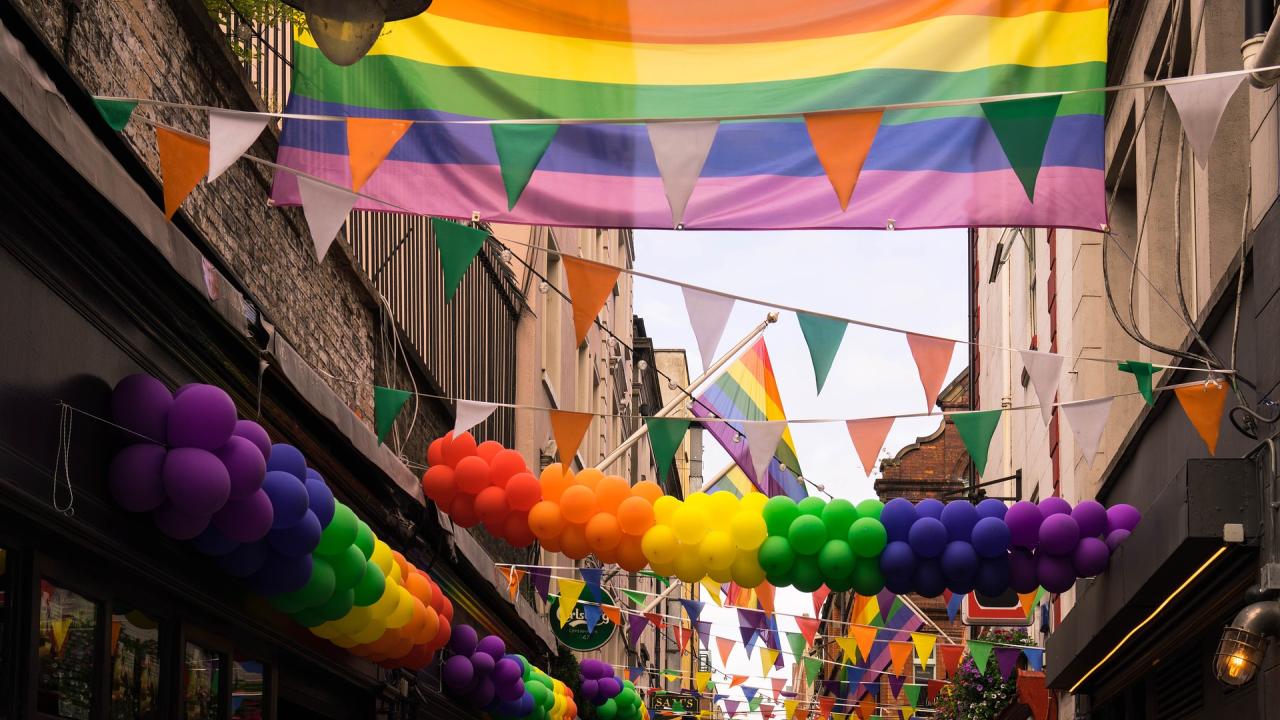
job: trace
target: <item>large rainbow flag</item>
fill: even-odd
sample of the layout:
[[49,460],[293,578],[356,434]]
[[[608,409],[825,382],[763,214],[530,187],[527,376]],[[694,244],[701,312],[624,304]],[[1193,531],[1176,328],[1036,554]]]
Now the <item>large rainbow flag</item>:
[[[691,404],[691,412],[695,417],[753,421],[784,420],[785,414],[765,341],[762,337],[728,367],[720,377]],[[747,443],[741,440],[731,423],[707,422],[702,425],[719,443],[731,457],[751,484],[768,495],[785,495],[797,500],[807,497],[805,486],[799,478],[801,471],[790,430],[785,431],[770,462],[766,478],[757,478]],[[715,490],[731,488],[714,486]]]
[[[348,68],[329,63],[305,33],[296,42],[290,113],[418,120],[362,191],[413,213],[557,226],[670,228],[673,219],[646,120],[721,118],[683,217],[688,228],[754,229],[785,228],[913,228],[954,226],[1062,226],[1097,230],[1104,221],[1102,93],[1071,93],[1041,112],[1043,133],[1014,119],[996,136],[996,120],[978,104],[886,111],[856,171],[851,201],[844,210],[823,164],[853,163],[836,133],[822,160],[803,117],[806,112],[1096,88],[1105,85],[1107,0],[744,0],[436,0],[425,15],[389,25],[368,56]],[[294,119],[285,122],[279,162],[342,184],[349,182],[345,130],[341,122]],[[621,124],[526,125],[504,136],[505,162],[501,162],[492,125],[459,121],[517,119],[631,119]],[[300,201],[295,178],[285,172],[278,177],[273,200],[283,205]],[[506,185],[530,172],[528,183],[511,208]],[[390,210],[386,205],[362,198],[357,208]],[[780,119],[732,119],[751,114],[788,114]],[[1010,149],[1035,134],[1032,148]]]

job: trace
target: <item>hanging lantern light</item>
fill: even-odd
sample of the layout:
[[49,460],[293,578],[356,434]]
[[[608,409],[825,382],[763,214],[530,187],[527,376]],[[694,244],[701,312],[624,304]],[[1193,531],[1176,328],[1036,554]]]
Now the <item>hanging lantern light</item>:
[[380,34],[383,26],[387,22],[405,19],[426,12],[432,0],[282,0],[287,4],[305,13],[309,28],[319,48],[328,59],[337,65],[348,66],[363,58]]

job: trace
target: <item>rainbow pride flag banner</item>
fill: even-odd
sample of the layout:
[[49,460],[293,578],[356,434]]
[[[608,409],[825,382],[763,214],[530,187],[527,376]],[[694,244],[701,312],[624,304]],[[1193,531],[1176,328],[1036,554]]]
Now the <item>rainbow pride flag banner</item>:
[[[734,420],[763,421],[785,420],[785,414],[765,341],[762,337],[738,358],[691,406],[692,415],[702,418],[715,417]],[[746,439],[740,438],[731,423],[707,422],[702,425],[725,450],[737,465],[740,472],[757,490],[771,496],[785,495],[797,501],[807,496],[805,485],[799,478],[801,470],[790,430],[784,432],[768,467],[767,477],[757,478]],[[715,490],[731,488],[714,486]],[[743,494],[740,485],[736,494]]]
[[[1107,0],[744,0],[727,6],[714,0],[521,0],[436,0],[422,16],[390,24],[366,58],[346,68],[328,62],[305,33],[296,39],[289,113],[414,121],[365,184],[357,208],[531,224],[561,226],[712,229],[1058,226],[1098,230],[1106,222],[1103,177],[1103,93],[1084,92],[1046,98],[907,109],[884,106],[1099,88],[1105,84]],[[346,125],[328,120],[288,119],[284,125],[279,163],[348,187],[353,186]],[[296,176],[280,173],[272,194],[277,204],[301,203]],[[542,119],[589,122],[520,124],[476,122]],[[808,115],[818,111],[860,108],[869,112]]]

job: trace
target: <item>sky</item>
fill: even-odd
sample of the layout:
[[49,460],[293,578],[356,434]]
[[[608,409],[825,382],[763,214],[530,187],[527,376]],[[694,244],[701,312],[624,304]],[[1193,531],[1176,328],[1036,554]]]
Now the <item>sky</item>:
[[[967,335],[967,239],[965,230],[911,231],[810,231],[773,232],[635,231],[636,270],[717,290],[924,333],[960,339]],[[916,368],[903,335],[850,325],[821,395],[817,394],[810,357],[794,313],[782,312],[781,319],[764,333],[787,417],[855,418],[921,412],[925,403]],[[871,480],[864,473],[843,423],[791,425],[804,477],[823,484],[830,495],[856,501],[875,496]],[[692,377],[703,370],[679,286],[635,278],[634,313],[643,319],[656,348],[686,348]],[[770,308],[739,301],[730,317],[719,350],[726,351],[764,318]],[[898,419],[885,446],[889,455],[938,428],[938,418]],[[778,612],[813,614],[810,597],[793,589],[778,590]],[[704,617],[712,620],[713,636],[737,637],[736,612],[709,607]],[[730,458],[709,435],[704,436],[704,471],[709,478],[728,464]],[[761,670],[757,653],[748,658],[740,647],[731,656],[729,672],[756,676]],[[958,344],[947,380],[963,369],[968,355]],[[797,630],[791,618],[781,617],[780,630]],[[790,677],[790,661],[784,670],[772,673],[772,677]],[[713,667],[723,668],[713,648]]]

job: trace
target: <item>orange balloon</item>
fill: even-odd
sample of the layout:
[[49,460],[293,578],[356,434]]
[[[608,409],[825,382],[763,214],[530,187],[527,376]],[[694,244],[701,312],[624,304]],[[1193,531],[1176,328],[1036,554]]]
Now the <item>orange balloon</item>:
[[442,508],[448,508],[453,498],[458,492],[455,480],[455,473],[451,467],[441,464],[434,464],[423,474],[422,483],[424,494]]
[[428,466],[435,466],[444,463],[444,451],[448,441],[447,436],[434,439],[429,445],[426,456]]
[[627,572],[638,572],[646,568],[648,561],[641,548],[641,538],[636,536],[624,535],[615,551],[617,558],[615,562]]
[[523,457],[518,451],[507,449],[503,449],[495,454],[490,460],[491,476],[490,475],[491,484],[501,487],[506,487],[508,480],[514,475],[522,473],[528,473],[528,469]]
[[545,500],[538,503],[529,511],[528,518],[529,527],[533,534],[545,542],[560,535],[564,527],[564,519],[560,506],[553,501]]
[[408,655],[413,649],[415,644],[412,639],[397,635],[393,637],[394,641],[386,654],[391,659],[399,659]]
[[597,559],[603,564],[617,564],[617,547],[606,550],[600,550],[598,549],[593,551]]
[[572,472],[567,472],[562,464],[555,463],[547,466],[542,472],[540,478],[542,489],[542,499],[558,502],[564,490],[575,482]]
[[538,539],[542,549],[551,552],[561,552],[561,544],[559,535],[549,537]]
[[436,638],[442,626],[439,616],[433,608],[425,608],[423,625],[414,636],[415,641],[419,643],[425,643],[430,642]]
[[453,499],[448,509],[448,514],[455,524],[465,528],[470,528],[479,523],[479,517],[475,508],[475,496],[459,492]]
[[633,495],[647,499],[651,504],[657,501],[658,497],[663,497],[664,493],[659,485],[651,481],[646,480],[636,484],[631,489]]
[[571,559],[581,559],[590,554],[591,550],[586,538],[585,527],[579,524],[570,524],[565,526],[560,535],[561,552]]
[[450,599],[442,594],[443,609],[440,613],[446,621],[452,624],[454,613],[454,607]]
[[505,488],[507,495],[507,500],[511,508],[518,511],[526,511],[542,499],[543,487],[539,480],[530,473],[526,472],[520,472],[509,477],[506,481]]
[[426,613],[427,607],[418,598],[413,597],[411,607],[411,616],[409,621],[406,625],[399,629],[402,635],[412,638],[416,638],[426,623]]
[[505,519],[509,511],[506,492],[503,488],[495,486],[487,486],[476,496],[475,505],[476,512],[482,521],[490,525],[500,526]]
[[426,604],[430,603],[432,595],[431,581],[419,570],[413,568],[408,574],[403,584],[412,596]]
[[652,527],[655,521],[653,506],[647,499],[637,496],[626,498],[618,507],[617,516],[621,530],[626,534],[638,537],[643,535],[646,531]]
[[489,478],[490,470],[489,465],[484,459],[477,456],[470,456],[461,459],[455,468],[455,480],[458,487],[462,492],[474,495],[489,486]]
[[594,490],[598,483],[604,477],[603,472],[595,468],[587,468],[576,474],[575,479],[576,483],[590,488]]
[[607,551],[616,548],[622,537],[622,532],[616,516],[605,512],[597,512],[587,523],[584,530],[588,546],[595,551]]
[[560,509],[564,517],[568,522],[582,524],[586,523],[596,511],[596,496],[591,488],[581,485],[574,485],[565,489],[560,499]]
[[476,454],[485,460],[487,463],[492,461],[495,456],[505,448],[497,441],[490,440],[477,445]]
[[620,503],[631,496],[631,488],[629,484],[624,478],[614,475],[609,475],[602,478],[596,485],[595,490],[597,502],[597,511],[615,513]]

